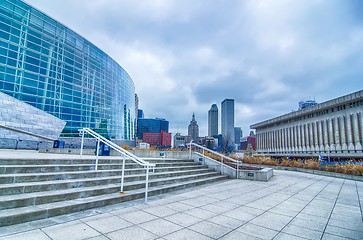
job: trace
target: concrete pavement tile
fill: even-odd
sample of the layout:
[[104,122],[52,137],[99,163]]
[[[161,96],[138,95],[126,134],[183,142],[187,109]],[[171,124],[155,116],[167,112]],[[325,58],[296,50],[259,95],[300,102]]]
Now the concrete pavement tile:
[[201,219],[184,213],[175,213],[177,214],[170,215],[164,218],[165,219],[176,224],[178,224],[185,227],[192,225],[201,221],[202,221]]
[[300,227],[317,231],[323,232],[326,226],[326,223],[324,223],[313,221],[308,219],[294,218],[290,223],[290,225],[292,225]]
[[342,221],[347,221],[348,218],[350,222],[351,221],[362,221],[362,217],[360,213],[359,211],[359,213],[355,213],[351,215],[345,215],[335,214],[333,213],[330,217],[330,219],[334,219]]
[[208,219],[213,217],[217,215],[217,214],[203,209],[197,208],[193,208],[193,209],[185,211],[184,213],[188,214],[201,219]]
[[229,210],[234,209],[242,205],[243,204],[238,204],[225,201],[219,201],[221,202],[217,202],[213,203],[214,205],[223,207],[229,209]]
[[252,220],[251,223],[264,227],[265,227],[279,231],[287,225],[292,219],[293,218],[286,216],[277,214],[270,212],[266,212],[268,213],[265,213]]
[[328,234],[330,233],[325,233],[322,238],[321,240],[348,240],[344,237],[341,237],[336,235]]
[[221,237],[231,231],[232,229],[210,222],[206,221],[202,221],[187,228],[200,233],[209,237],[214,238],[212,239],[217,239]]
[[176,231],[180,230],[182,227],[176,224],[163,219],[159,219],[161,218],[140,224],[138,226],[160,237],[164,236]]
[[259,226],[251,223],[248,223],[242,226],[235,230],[245,233],[246,233],[255,237],[256,237],[267,240],[272,239],[278,234],[278,231],[277,231]]
[[243,211],[239,211],[231,210],[227,212],[222,214],[222,215],[230,218],[234,218],[234,219],[242,221],[247,222],[256,217],[256,215],[252,215],[245,212]]
[[307,228],[305,228],[298,226],[289,224],[289,225],[282,230],[282,232],[301,237],[308,239],[314,240],[316,239],[320,239],[323,233],[322,231],[318,231]]
[[342,221],[334,219],[330,219],[328,223],[328,225],[335,226],[335,227],[339,227],[347,229],[359,231],[363,232],[363,222],[361,221],[358,222],[353,220],[349,218],[348,218],[344,221]]
[[52,239],[48,237],[45,233],[38,229],[37,230],[29,231],[12,235],[11,235],[0,237],[0,240],[21,240],[25,239],[30,240],[48,240]]
[[100,235],[98,236],[85,239],[88,240],[108,240],[110,239],[102,235]]
[[331,213],[331,210],[319,209],[320,208],[311,207],[307,207],[305,208],[300,212],[302,213],[318,216],[320,216],[327,219],[327,217],[328,219]]
[[101,234],[87,225],[77,220],[78,221],[73,221],[66,223],[44,228],[42,229],[51,239],[56,240],[61,240],[65,239],[74,240],[83,239],[93,237],[100,235]]
[[196,232],[186,228],[182,229],[169,235],[163,237],[167,240],[191,240],[195,239],[202,240],[212,240],[212,238],[208,237]]
[[224,207],[219,206],[212,203],[213,204],[209,204],[201,207],[199,208],[212,212],[219,214],[229,211],[229,209]]
[[128,208],[123,208],[111,211],[110,213],[113,215],[117,216],[121,216],[127,213],[134,212],[138,211],[138,209],[133,207],[126,207]]
[[246,206],[242,206],[238,208],[231,211],[241,212],[249,214],[255,216],[261,215],[264,211],[253,207]]
[[144,211],[157,216],[162,217],[163,217],[177,213],[177,211],[167,207],[163,206],[154,206],[156,207],[151,207],[144,209]]
[[328,221],[328,219],[323,217],[312,215],[304,213],[300,213],[294,218],[297,219],[307,220],[310,221],[315,222],[326,225]]
[[102,214],[102,216],[97,216],[89,218],[83,219],[81,220],[85,223],[98,231],[102,233],[107,233],[127,227],[133,225],[133,224],[119,217],[114,216],[109,214]]
[[174,203],[165,204],[164,206],[168,208],[172,209],[176,211],[184,211],[189,210],[194,208],[195,207],[179,202],[172,202]]
[[105,236],[112,240],[151,240],[156,239],[159,237],[154,234],[147,231],[138,226],[135,225],[130,227],[116,231],[106,234]]
[[299,236],[292,235],[282,232],[281,232],[273,239],[276,240],[306,240],[305,238],[297,237]]
[[208,221],[228,228],[234,229],[246,223],[245,221],[238,220],[234,218],[227,217],[222,215],[218,215],[212,218],[208,219]]
[[342,237],[359,240],[363,239],[363,231],[354,231],[356,230],[342,228],[329,225],[328,225],[325,231],[325,233],[330,233],[328,234],[336,235]]
[[157,217],[149,213],[145,212],[141,210],[136,211],[130,212],[123,214],[118,216],[132,223],[137,224],[138,224],[156,219]]
[[242,240],[246,239],[251,240],[261,240],[261,239],[250,235],[242,232],[237,231],[233,231],[229,233],[221,238],[219,239],[222,240]]
[[300,211],[295,211],[290,209],[277,206],[278,207],[275,207],[269,210],[269,212],[271,212],[283,215],[292,217],[296,216],[299,212]]

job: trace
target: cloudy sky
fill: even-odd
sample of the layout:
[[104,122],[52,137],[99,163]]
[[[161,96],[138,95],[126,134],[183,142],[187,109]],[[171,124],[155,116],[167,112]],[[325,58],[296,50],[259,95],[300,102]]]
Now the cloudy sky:
[[249,131],[249,125],[296,110],[300,100],[314,99],[318,102],[322,102],[363,89],[363,0],[273,0],[145,0],[141,1],[125,0],[25,0],[27,2],[58,20],[89,40],[116,60],[129,74],[135,82],[136,91],[140,99],[139,107],[144,110],[146,118],[162,117],[170,121],[170,131],[185,134],[193,112],[195,112],[202,137],[207,134],[207,113],[213,103],[220,105],[224,98],[235,98],[235,126],[241,126],[245,136]]

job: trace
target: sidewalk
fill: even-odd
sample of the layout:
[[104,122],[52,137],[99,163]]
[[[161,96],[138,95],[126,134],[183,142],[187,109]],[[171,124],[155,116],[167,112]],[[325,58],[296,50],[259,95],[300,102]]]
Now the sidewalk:
[[277,239],[363,239],[362,207],[363,203],[363,182],[340,179],[303,173],[281,171],[275,170],[275,176],[268,182],[257,182],[238,180],[229,180],[224,182],[181,191],[150,198],[149,203],[145,204],[139,201],[110,206],[98,209],[25,224],[0,228],[0,240],[31,239],[43,240],[55,239],[91,239],[95,240],[118,239],[135,239],[139,240],[150,239],[224,239]]

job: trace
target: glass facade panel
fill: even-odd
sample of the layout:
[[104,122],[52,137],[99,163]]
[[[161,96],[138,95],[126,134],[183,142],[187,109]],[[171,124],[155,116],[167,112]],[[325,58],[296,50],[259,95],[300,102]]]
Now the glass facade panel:
[[23,2],[18,0],[1,0],[0,5],[0,91],[18,99],[26,102],[68,122],[67,123],[61,137],[78,137],[78,128],[89,127],[110,138],[129,140],[134,139],[135,100],[134,96],[135,90],[134,84],[127,72],[110,57],[88,41],[63,25]]

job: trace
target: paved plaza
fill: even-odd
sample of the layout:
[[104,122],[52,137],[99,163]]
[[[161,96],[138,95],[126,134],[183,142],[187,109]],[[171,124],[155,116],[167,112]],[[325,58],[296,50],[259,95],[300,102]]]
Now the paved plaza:
[[283,171],[274,171],[275,175],[269,182],[256,182],[241,180],[227,180],[223,182],[180,191],[150,198],[147,205],[140,200],[69,215],[12,226],[0,228],[0,240],[31,239],[39,240],[88,239],[96,240],[117,239],[164,239],[168,240],[187,239],[221,239],[226,240],[255,239],[354,239],[363,239],[362,207],[363,203],[363,182],[354,181],[302,173]]

